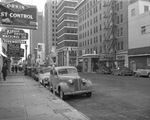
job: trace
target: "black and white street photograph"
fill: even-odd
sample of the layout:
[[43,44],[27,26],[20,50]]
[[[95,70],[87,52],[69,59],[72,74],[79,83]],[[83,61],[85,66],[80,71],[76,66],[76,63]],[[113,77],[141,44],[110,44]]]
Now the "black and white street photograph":
[[150,120],[150,0],[0,0],[0,120]]

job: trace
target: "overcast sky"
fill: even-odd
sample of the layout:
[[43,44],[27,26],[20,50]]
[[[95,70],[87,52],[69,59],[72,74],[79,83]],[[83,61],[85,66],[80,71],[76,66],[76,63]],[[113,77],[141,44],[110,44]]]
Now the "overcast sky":
[[23,4],[32,5],[36,5],[38,9],[38,11],[42,12],[44,10],[44,6],[47,0],[15,0]]

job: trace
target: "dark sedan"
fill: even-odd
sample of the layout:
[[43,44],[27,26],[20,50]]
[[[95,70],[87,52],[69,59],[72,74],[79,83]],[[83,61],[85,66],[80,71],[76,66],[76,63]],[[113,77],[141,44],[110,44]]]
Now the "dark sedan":
[[112,74],[115,75],[119,75],[123,76],[127,75],[128,76],[132,76],[133,75],[133,71],[131,70],[127,67],[126,67],[122,66],[124,67],[119,67],[115,69],[112,69]]

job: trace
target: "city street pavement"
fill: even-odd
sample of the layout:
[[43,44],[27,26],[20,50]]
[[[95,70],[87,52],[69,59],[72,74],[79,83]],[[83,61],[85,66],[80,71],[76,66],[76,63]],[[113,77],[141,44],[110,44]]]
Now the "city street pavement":
[[56,96],[53,95],[50,91],[43,87],[40,83],[35,81],[31,78],[27,76],[24,76],[24,74],[20,72],[21,73],[9,73],[7,77],[6,81],[0,80],[0,120],[89,120],[89,118],[82,113],[78,111],[62,100]]

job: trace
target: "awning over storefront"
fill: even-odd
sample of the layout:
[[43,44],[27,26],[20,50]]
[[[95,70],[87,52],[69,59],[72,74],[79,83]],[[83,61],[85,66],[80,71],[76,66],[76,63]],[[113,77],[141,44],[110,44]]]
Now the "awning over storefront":
[[6,55],[2,52],[0,52],[0,55],[4,56],[2,57],[7,57],[7,55]]
[[98,54],[85,54],[81,56],[84,58],[88,57],[93,58],[99,58],[101,56]]

